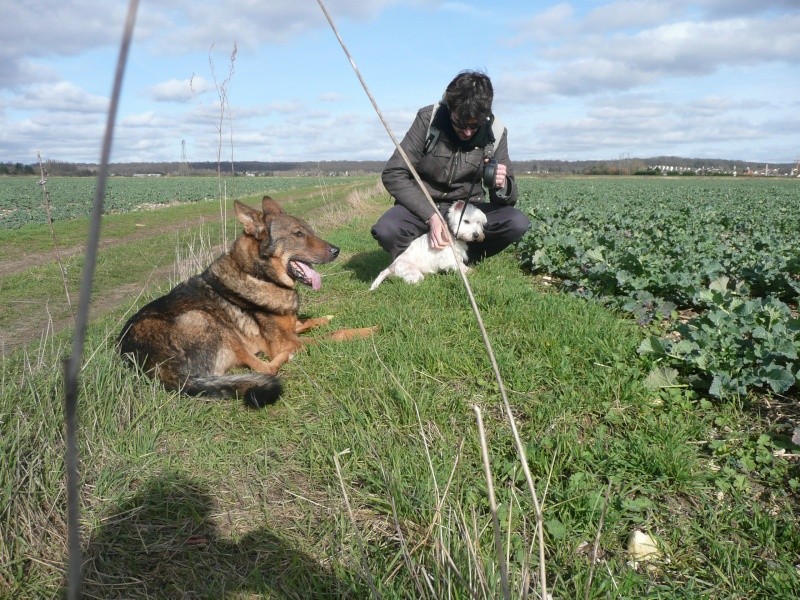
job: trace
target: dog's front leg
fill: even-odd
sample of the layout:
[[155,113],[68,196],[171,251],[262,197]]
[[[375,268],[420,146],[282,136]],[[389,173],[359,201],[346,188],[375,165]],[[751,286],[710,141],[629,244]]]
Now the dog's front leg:
[[262,360],[256,356],[249,352],[240,357],[242,364],[247,367],[256,372],[263,373],[270,375],[276,375],[281,367],[292,358],[293,353],[288,351],[283,351],[279,353],[268,362]]
[[343,329],[332,332],[325,338],[335,341],[346,341],[354,339],[359,339],[368,338],[380,330],[378,325],[370,327],[347,329]]
[[380,330],[380,326],[371,326],[372,327],[344,329],[337,330],[321,336],[315,337],[306,337],[303,340],[306,345],[314,345],[323,341],[334,341],[338,342],[359,339],[364,339],[370,337]]
[[328,315],[323,317],[307,319],[303,321],[298,320],[295,325],[295,333],[300,334],[315,328],[326,325],[334,318],[333,315]]

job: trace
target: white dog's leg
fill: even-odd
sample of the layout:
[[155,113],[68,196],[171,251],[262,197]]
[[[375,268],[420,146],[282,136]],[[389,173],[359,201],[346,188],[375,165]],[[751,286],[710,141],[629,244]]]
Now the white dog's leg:
[[405,262],[397,263],[394,273],[397,277],[401,278],[406,282],[412,284],[418,283],[424,279],[424,275],[422,271],[414,265]]
[[393,273],[393,269],[394,263],[382,271],[376,278],[371,285],[369,289],[371,291],[375,290],[385,279]]

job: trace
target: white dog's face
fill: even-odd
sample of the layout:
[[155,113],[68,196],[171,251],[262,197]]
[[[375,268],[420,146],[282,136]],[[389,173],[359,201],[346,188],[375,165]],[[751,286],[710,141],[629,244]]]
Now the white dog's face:
[[[462,201],[458,201],[449,208],[446,216],[450,230],[455,234],[456,238],[467,242],[484,241],[484,227],[487,221],[486,215],[482,211],[471,204],[466,204]],[[463,219],[461,215],[463,211]]]

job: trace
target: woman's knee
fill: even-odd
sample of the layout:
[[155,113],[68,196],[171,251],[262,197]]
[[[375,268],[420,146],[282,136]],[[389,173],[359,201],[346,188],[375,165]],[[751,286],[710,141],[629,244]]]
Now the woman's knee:
[[414,239],[423,233],[422,228],[423,222],[417,223],[407,210],[399,206],[395,206],[381,216],[371,229],[371,234],[383,249],[391,254],[393,258],[400,254]]
[[371,236],[382,245],[387,241],[394,237],[392,234],[394,229],[387,221],[387,219],[381,218],[371,227]]
[[531,227],[531,223],[529,219],[525,214],[514,208],[514,212],[509,222],[509,234],[516,240],[514,241],[521,239]]
[[514,207],[503,207],[502,209],[494,211],[490,218],[490,222],[494,221],[490,227],[494,234],[510,243],[517,241],[528,231],[531,225],[530,221],[526,215]]

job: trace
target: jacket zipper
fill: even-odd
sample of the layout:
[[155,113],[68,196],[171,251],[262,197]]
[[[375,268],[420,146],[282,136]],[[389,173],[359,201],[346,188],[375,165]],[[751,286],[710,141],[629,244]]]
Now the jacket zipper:
[[452,181],[453,175],[456,171],[457,164],[459,157],[460,159],[461,151],[459,148],[453,155],[451,159],[450,167],[448,175],[448,187],[452,187]]

